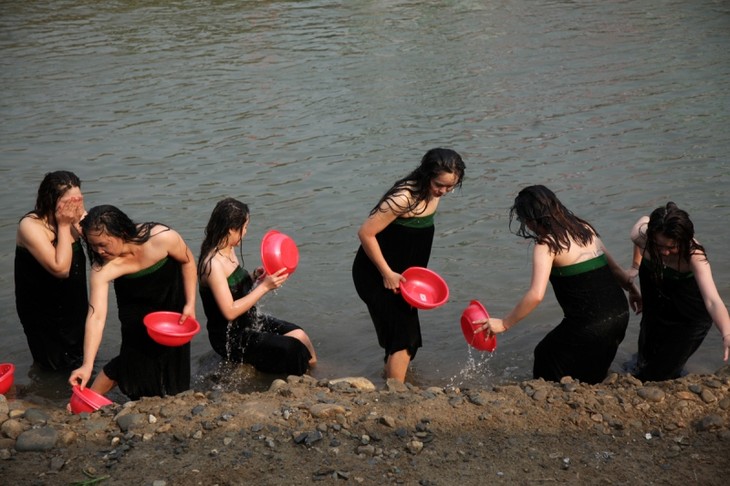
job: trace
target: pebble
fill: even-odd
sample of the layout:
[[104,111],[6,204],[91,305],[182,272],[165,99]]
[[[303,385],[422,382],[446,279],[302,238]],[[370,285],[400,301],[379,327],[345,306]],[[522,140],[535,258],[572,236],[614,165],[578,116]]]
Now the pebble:
[[664,401],[666,395],[664,391],[657,387],[650,386],[648,387],[642,387],[637,390],[637,394],[642,398],[650,402],[656,403]]
[[26,429],[22,422],[16,419],[7,419],[0,427],[0,432],[2,432],[2,435],[11,439],[17,439],[20,434]]
[[25,411],[23,418],[33,425],[44,424],[48,422],[49,418],[48,414],[41,410],[36,408],[30,408]]
[[423,442],[422,442],[418,440],[412,440],[408,443],[407,448],[408,452],[412,454],[417,454],[421,452],[424,446]]
[[391,416],[387,415],[383,415],[379,420],[380,423],[387,426],[391,428],[395,428],[396,424],[396,420]]
[[701,399],[706,403],[713,403],[717,401],[717,399],[713,393],[709,390],[707,389],[703,389],[700,394]]
[[720,416],[715,414],[711,414],[704,417],[698,422],[697,427],[698,431],[707,431],[721,428],[724,424],[724,419]]

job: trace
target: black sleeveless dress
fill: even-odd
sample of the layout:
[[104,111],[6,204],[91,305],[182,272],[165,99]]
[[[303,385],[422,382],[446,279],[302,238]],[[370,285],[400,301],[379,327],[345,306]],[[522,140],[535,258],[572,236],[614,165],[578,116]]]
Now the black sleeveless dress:
[[533,377],[558,382],[563,376],[570,376],[585,383],[596,384],[605,378],[619,346],[624,338],[629,319],[629,309],[626,297],[609,268],[605,254],[590,260],[564,267],[553,267],[550,278],[556,297],[564,313],[564,317],[560,324],[546,335],[534,351]]
[[132,274],[117,278],[114,282],[122,338],[120,354],[104,366],[104,372],[111,379],[116,381],[121,391],[131,399],[136,400],[144,396],[160,396],[173,395],[188,390],[190,386],[190,343],[177,347],[169,347],[158,344],[149,337],[142,318],[150,312],[159,311],[182,312],[185,302],[181,264],[174,259],[166,257],[151,267]]
[[16,309],[25,333],[34,362],[46,369],[68,371],[79,367],[83,360],[83,345],[88,304],[86,277],[86,260],[82,245],[76,241],[73,245],[73,255],[69,276],[64,279],[57,278],[46,271],[27,249],[16,245],[14,268],[15,294]]
[[[422,341],[418,311],[404,300],[402,296],[384,287],[381,274],[360,245],[352,269],[353,280],[359,297],[366,304],[375,328],[379,344],[385,351],[385,361],[393,353],[406,349],[413,360],[417,351],[422,345]],[[412,266],[427,267],[429,261],[435,229],[433,221],[434,214],[426,217],[410,218],[398,218],[376,236],[384,257],[393,271],[400,273]]]
[[688,359],[700,346],[712,325],[712,318],[707,310],[695,278],[693,272],[681,272],[667,267],[663,268],[661,277],[658,281],[654,274],[652,262],[644,258],[639,273],[643,303],[643,307],[638,346],[637,377],[643,381],[660,381],[679,377]]
[[[199,290],[207,320],[208,335],[212,347],[220,356],[231,362],[252,364],[257,370],[267,373],[301,375],[307,371],[311,354],[305,345],[300,340],[284,335],[301,327],[289,322],[258,312],[255,306],[233,321],[228,321],[221,312],[210,288],[201,285]],[[253,280],[248,272],[238,266],[227,279],[230,291],[234,300],[240,299],[249,293],[253,287]]]

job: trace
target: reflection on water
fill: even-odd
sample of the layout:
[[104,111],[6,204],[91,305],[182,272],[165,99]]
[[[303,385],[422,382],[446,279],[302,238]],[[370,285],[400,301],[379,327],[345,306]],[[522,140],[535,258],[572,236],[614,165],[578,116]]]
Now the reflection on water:
[[[253,215],[243,252],[249,266],[258,265],[258,241],[269,228],[284,230],[298,242],[301,258],[297,273],[278,292],[263,299],[259,309],[301,325],[313,339],[320,361],[312,375],[319,378],[358,374],[381,384],[382,355],[365,308],[355,294],[349,271],[357,246],[356,231],[368,211],[393,181],[411,171],[428,148],[447,145],[461,153],[468,165],[462,190],[448,196],[439,209],[431,266],[448,280],[452,298],[444,307],[421,313],[424,344],[412,366],[413,380],[422,385],[468,386],[530,377],[533,347],[562,317],[552,294],[530,317],[502,336],[495,355],[485,356],[464,346],[458,319],[470,299],[479,298],[495,317],[507,313],[530,283],[529,247],[509,232],[506,213],[515,195],[525,184],[542,183],[552,188],[569,208],[595,225],[618,262],[630,264],[629,229],[637,218],[671,199],[690,212],[702,244],[707,248],[721,296],[730,301],[730,264],[723,253],[730,236],[727,196],[729,134],[730,14],[728,4],[714,1],[522,2],[443,1],[333,2],[326,1],[102,2],[66,0],[0,3],[0,84],[0,171],[6,188],[0,196],[0,303],[6,311],[0,318],[0,360],[15,362],[19,390],[53,399],[69,395],[65,380],[37,380],[14,308],[12,264],[15,227],[20,216],[32,208],[36,189],[46,170],[71,169],[81,177],[87,206],[114,202],[136,221],[162,221],[179,231],[197,254],[209,213],[218,200],[229,195],[249,204]],[[255,388],[272,377],[217,368],[204,330],[192,342],[193,370],[199,380],[235,380]],[[711,371],[721,365],[719,335],[714,329],[688,366],[695,371]],[[97,368],[118,352],[119,330],[113,299]],[[634,316],[615,362],[616,369],[635,352],[639,319]]]

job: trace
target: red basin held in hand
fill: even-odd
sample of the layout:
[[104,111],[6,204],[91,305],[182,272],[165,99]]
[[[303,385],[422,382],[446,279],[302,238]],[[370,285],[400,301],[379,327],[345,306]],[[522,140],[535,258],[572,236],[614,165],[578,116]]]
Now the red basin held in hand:
[[0,366],[0,394],[5,395],[9,391],[13,384],[14,380],[14,376],[15,366],[11,363],[2,363]]
[[478,350],[492,352],[496,349],[497,343],[496,335],[487,336],[487,333],[483,331],[475,334],[473,331],[482,325],[474,323],[477,321],[490,318],[484,306],[477,300],[472,300],[462,313],[461,320],[461,328],[467,343]]
[[181,324],[178,323],[182,315],[181,313],[166,311],[160,311],[147,314],[143,320],[149,335],[154,341],[162,345],[174,347],[183,345],[191,341],[194,335],[200,331],[200,324],[196,319],[189,317]]
[[264,269],[267,274],[273,274],[285,267],[287,273],[291,275],[295,272],[299,262],[299,252],[296,244],[292,238],[276,230],[270,230],[263,236],[261,244],[261,258]]
[[423,267],[410,267],[401,274],[407,281],[400,284],[400,291],[404,299],[412,306],[421,309],[432,309],[445,304],[449,296],[449,289],[444,279],[435,272]]
[[88,388],[81,390],[79,386],[77,385],[72,388],[72,395],[69,403],[71,410],[74,414],[79,414],[85,412],[91,413],[105,406],[111,405],[114,403],[102,395]]

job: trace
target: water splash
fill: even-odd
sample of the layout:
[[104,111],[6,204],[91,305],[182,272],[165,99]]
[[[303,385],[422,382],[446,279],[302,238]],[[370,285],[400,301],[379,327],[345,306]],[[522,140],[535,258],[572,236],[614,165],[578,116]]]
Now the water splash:
[[467,383],[471,385],[475,384],[483,385],[495,380],[497,376],[490,367],[490,362],[493,358],[495,353],[483,352],[478,351],[467,345],[467,359],[463,368],[459,371],[457,375],[451,377],[446,387],[460,387]]

